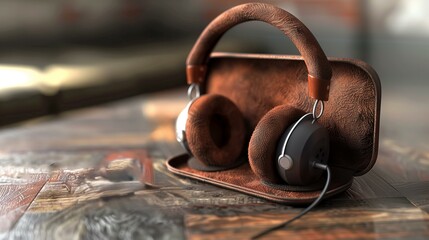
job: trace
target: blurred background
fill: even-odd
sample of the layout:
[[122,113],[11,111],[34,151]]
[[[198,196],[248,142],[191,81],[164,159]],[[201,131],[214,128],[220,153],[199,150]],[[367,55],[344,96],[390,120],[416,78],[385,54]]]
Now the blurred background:
[[[0,0],[0,125],[4,126],[24,120],[141,94],[185,85],[185,59],[193,44],[205,26],[215,17],[226,9],[248,1],[214,0],[183,0],[179,1],[147,0]],[[421,144],[417,147],[428,148],[427,137],[419,132],[429,132],[429,108],[425,106],[429,101],[429,0],[323,0],[285,0],[281,1],[262,1],[274,4],[291,12],[309,27],[319,41],[328,56],[335,57],[358,58],[371,64],[379,74],[383,88],[381,133],[384,140],[396,135],[405,143],[410,139]],[[226,34],[216,50],[225,51],[288,54],[297,54],[295,47],[277,30],[265,24],[253,22],[241,24]]]

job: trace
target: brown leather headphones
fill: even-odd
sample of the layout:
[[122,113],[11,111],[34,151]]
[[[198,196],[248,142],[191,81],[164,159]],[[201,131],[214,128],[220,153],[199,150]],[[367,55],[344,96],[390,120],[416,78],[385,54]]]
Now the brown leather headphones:
[[[314,36],[305,25],[292,15],[284,10],[267,4],[252,3],[238,6],[226,11],[211,22],[205,29],[196,42],[187,59],[187,80],[190,85],[188,94],[192,100],[180,114],[176,123],[176,132],[178,141],[194,156],[194,160],[189,163],[191,167],[204,171],[217,171],[234,167],[241,163],[248,145],[248,158],[253,171],[264,182],[276,184],[280,184],[285,181],[290,185],[307,185],[313,183],[319,179],[325,169],[329,153],[329,140],[328,131],[322,126],[318,124],[317,119],[323,114],[323,101],[328,100],[329,90],[329,85],[332,73],[331,67],[323,51]],[[200,95],[200,85],[203,89],[206,80],[207,64],[210,53],[222,35],[234,25],[253,20],[266,22],[279,29],[291,39],[303,57],[308,71],[308,86],[309,96],[316,100],[312,113],[308,113],[289,105],[276,106],[262,117],[254,130],[248,144],[246,134],[247,123],[239,109],[231,100],[221,95],[209,94]]]

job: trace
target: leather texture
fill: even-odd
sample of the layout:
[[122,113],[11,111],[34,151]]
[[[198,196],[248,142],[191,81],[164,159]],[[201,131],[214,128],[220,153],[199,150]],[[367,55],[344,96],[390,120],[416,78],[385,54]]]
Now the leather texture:
[[[341,59],[331,59],[331,64],[333,71],[333,76],[331,80],[330,101],[325,102],[324,115],[317,121],[328,129],[331,147],[329,165],[351,170],[356,176],[368,171],[375,162],[378,149],[378,135],[381,94],[381,88],[378,76],[370,66],[361,61]],[[230,54],[214,54],[210,61],[206,92],[220,94],[230,99],[239,109],[247,123],[250,135],[262,117],[275,107],[285,104],[305,112],[311,112],[314,101],[305,94],[307,89],[306,78],[306,65],[301,57],[293,56],[268,55]]]
[[[243,164],[235,168],[218,172],[199,171],[188,166],[189,157],[186,153],[172,158],[167,161],[167,168],[172,172],[179,175],[195,179],[233,190],[283,204],[298,205],[307,204],[313,202],[320,194],[320,190],[314,190],[314,188],[321,189],[326,180],[322,177],[315,187],[311,186],[305,187],[290,187],[286,185],[277,187],[266,184],[256,178],[248,163]],[[331,169],[332,178],[330,186],[324,198],[327,198],[343,191],[350,187],[352,183],[352,174],[346,170],[333,167]]]
[[237,160],[244,149],[247,133],[243,116],[241,112],[232,101],[222,95],[212,94],[207,94],[198,98],[190,107],[188,113],[188,119],[186,125],[186,136],[189,148],[198,161],[208,166],[219,167],[233,165]]
[[[167,167],[172,172],[282,203],[310,203],[320,194],[322,177],[312,186],[296,187],[283,184],[275,167],[275,154],[278,141],[287,127],[307,112],[311,112],[315,99],[326,100],[324,112],[318,123],[329,131],[329,165],[332,171],[332,181],[327,197],[340,192],[350,187],[354,175],[364,174],[371,169],[377,159],[381,92],[381,86],[377,75],[371,67],[361,61],[341,59],[327,59],[320,46],[312,34],[301,22],[288,12],[268,4],[251,3],[238,6],[223,13],[209,24],[200,36],[187,58],[187,71],[188,83],[198,83],[207,92],[190,106],[186,127],[186,137],[190,148],[195,158],[191,161],[189,156],[181,155],[168,160]],[[240,23],[254,20],[263,21],[276,27],[292,40],[302,56],[235,54],[220,53],[209,56],[216,43],[227,30]],[[226,170],[203,171],[190,167],[189,163],[199,163],[214,167],[233,166]],[[248,151],[249,162],[236,167],[237,160],[247,158],[245,148],[248,139],[251,135]]]
[[[329,165],[332,170],[333,181],[328,196],[331,196],[347,189],[351,184],[353,177],[361,175],[369,171],[377,159],[381,97],[381,86],[377,73],[367,64],[358,60],[329,58],[333,73],[331,81],[330,101],[326,102],[324,115],[319,119],[319,123],[328,129],[331,147],[330,152]],[[301,113],[311,111],[314,101],[305,94],[307,89],[307,75],[306,66],[302,58],[297,56],[247,54],[213,53],[208,65],[208,78],[205,88],[207,93],[223,95],[232,101],[237,107],[243,116],[246,125],[247,137],[252,134],[262,117],[277,106],[289,106],[296,109]],[[290,204],[311,203],[318,195],[321,190],[308,192],[304,189],[284,187],[292,190],[284,190],[265,184],[261,179],[275,181],[279,179],[269,162],[265,166],[262,160],[254,159],[236,168],[225,171],[210,172],[200,171],[190,168],[187,163],[189,156],[175,156],[167,162],[168,169],[177,174],[189,177],[273,201]],[[257,164],[261,165],[261,170],[253,171]],[[249,153],[254,149],[260,146],[249,146]],[[270,142],[262,136],[261,141]],[[246,157],[246,153],[242,151],[242,157]]]
[[187,63],[187,80],[189,84],[193,83],[197,83],[201,84],[206,78],[206,67],[210,54],[218,41],[224,33],[235,25],[248,21],[260,21],[268,23],[282,31],[293,42],[304,59],[308,69],[309,81],[310,87],[308,88],[310,97],[322,100],[328,100],[329,85],[332,74],[331,67],[324,53],[316,39],[307,27],[293,15],[282,9],[269,4],[257,3],[250,3],[237,6],[228,10],[217,17],[207,26],[198,39],[188,56]]

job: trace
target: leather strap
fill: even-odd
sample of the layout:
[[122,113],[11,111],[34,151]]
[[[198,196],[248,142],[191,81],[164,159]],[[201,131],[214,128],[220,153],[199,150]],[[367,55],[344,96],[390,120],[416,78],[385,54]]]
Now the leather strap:
[[187,58],[187,82],[190,84],[195,83],[200,84],[204,82],[206,76],[207,64],[210,54],[218,41],[225,32],[234,26],[241,23],[249,21],[263,21],[281,30],[287,36],[291,39],[304,59],[308,72],[308,88],[310,97],[324,101],[328,100],[330,79],[332,75],[332,70],[330,64],[316,39],[307,27],[293,15],[284,10],[269,4],[255,3],[248,3],[231,8],[214,19],[204,30],[196,42]]

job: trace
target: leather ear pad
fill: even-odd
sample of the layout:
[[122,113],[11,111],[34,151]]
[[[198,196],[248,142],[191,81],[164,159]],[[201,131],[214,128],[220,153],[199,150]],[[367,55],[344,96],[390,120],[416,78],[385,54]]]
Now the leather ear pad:
[[249,163],[254,173],[263,181],[270,183],[284,183],[284,182],[277,173],[276,162],[275,155],[276,157],[276,148],[281,137],[288,127],[294,123],[306,113],[301,110],[288,105],[281,105],[272,109],[262,117],[262,118],[258,123],[251,137],[248,150]]
[[186,136],[189,148],[196,159],[203,164],[208,166],[225,167],[233,165],[237,162],[243,149],[246,135],[246,130],[244,118],[241,112],[233,102],[224,96],[213,94],[208,94],[200,97],[190,106],[188,113],[188,117],[186,125]]

